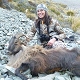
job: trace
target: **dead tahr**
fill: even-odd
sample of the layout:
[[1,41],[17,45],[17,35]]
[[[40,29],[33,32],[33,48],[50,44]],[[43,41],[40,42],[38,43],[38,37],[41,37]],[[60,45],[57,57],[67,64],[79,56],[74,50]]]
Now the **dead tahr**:
[[[11,52],[12,51],[10,50],[14,51],[16,52],[17,50],[18,48],[18,52],[19,54],[19,49],[23,51],[20,51],[22,55],[25,51],[25,53],[30,55],[29,56],[27,59],[25,58],[24,57],[25,61],[22,63],[21,63],[20,67],[17,68],[15,72],[15,74],[21,78],[23,80],[27,80],[28,78],[20,72],[23,72],[29,69],[30,69],[31,75],[34,76],[38,76],[38,73],[48,73],[46,74],[52,73],[56,71],[63,70],[67,70],[73,73],[73,75],[78,76],[80,76],[80,51],[79,51],[80,49],[75,48],[71,50],[65,49],[67,48],[62,48],[48,49],[48,50],[38,45],[28,48],[28,51],[27,48],[25,49],[22,48],[22,44],[21,43],[19,44],[19,42],[15,36],[15,38],[13,37],[14,40],[11,42],[10,42],[8,50]],[[15,54],[16,55],[17,53],[15,53]],[[15,43],[16,41],[16,45]],[[14,43],[14,47],[13,45]],[[23,56],[25,56],[24,54]],[[19,45],[19,48],[18,46]],[[17,48],[16,47],[17,45]],[[11,47],[11,50],[10,49]]]

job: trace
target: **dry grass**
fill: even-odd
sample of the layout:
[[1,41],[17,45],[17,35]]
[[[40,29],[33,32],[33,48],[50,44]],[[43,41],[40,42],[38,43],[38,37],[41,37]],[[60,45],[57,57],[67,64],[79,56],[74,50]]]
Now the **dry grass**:
[[29,11],[25,12],[25,13],[29,19],[30,18],[31,20],[35,20],[36,18],[36,14],[32,13]]
[[[72,25],[72,29],[75,31],[80,28],[79,25],[80,27],[80,18],[76,17],[78,18],[74,17],[75,15],[75,11],[71,10],[67,10],[66,7],[68,6],[61,4],[55,3],[51,0],[47,1],[49,0],[28,0],[26,4],[25,3],[26,0],[22,0],[24,1],[21,3],[18,2],[21,0],[13,0],[12,3],[18,11],[24,12],[27,16],[29,18],[33,20],[36,18],[36,6],[41,3],[44,3],[48,8],[48,12],[52,17],[57,19],[62,22],[66,20],[64,20],[64,15],[67,15],[68,16],[67,20],[68,18],[67,22],[68,20]],[[27,13],[26,11],[27,9]]]
[[74,31],[78,31],[76,30],[80,29],[80,17],[73,17],[72,20],[72,28]]
[[60,15],[60,13],[55,5],[52,5],[48,6],[49,10],[52,10],[50,11],[56,14],[56,15]]
[[75,11],[71,10],[69,10],[65,13],[69,16],[74,16],[75,15]]
[[[16,10],[17,8],[17,10],[22,12],[26,12],[26,9],[28,9],[28,12],[26,13],[27,17],[31,18],[32,16],[32,20],[35,16],[34,14],[36,13],[35,9],[36,11],[36,6],[41,3],[43,3],[47,6],[49,11],[48,11],[50,15],[51,13],[52,18],[53,17],[59,18],[59,15],[61,18],[61,16],[60,12],[63,11],[64,7],[65,9],[65,5],[55,3],[54,4],[52,0],[49,1],[43,0],[38,1],[40,0],[28,0],[28,3],[26,5],[24,0],[22,3],[19,3],[19,0],[15,1],[17,0],[13,0],[12,3],[15,7]],[[59,6],[59,7],[58,8],[58,6]]]

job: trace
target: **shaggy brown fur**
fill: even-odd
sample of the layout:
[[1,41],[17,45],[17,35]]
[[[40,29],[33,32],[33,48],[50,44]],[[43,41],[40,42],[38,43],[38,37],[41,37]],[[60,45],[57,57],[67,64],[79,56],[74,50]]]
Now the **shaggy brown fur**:
[[[30,49],[28,51],[29,53],[27,54],[30,54],[30,57],[29,57],[21,64],[19,68],[16,69],[15,74],[20,77],[23,79],[21,80],[27,80],[27,79],[24,75],[20,73],[21,71],[24,72],[26,70],[30,69],[32,76],[38,76],[38,73],[51,73],[57,70],[57,71],[59,70],[63,70],[61,69],[66,70],[67,70],[71,71],[74,75],[79,76],[80,76],[80,53],[78,53],[78,51],[76,49],[70,50],[65,49],[61,48],[52,49],[48,50],[40,47],[38,45],[38,49],[37,47],[33,47]],[[29,51],[30,50],[30,52]]]
[[33,56],[34,56],[39,53],[42,53],[46,55],[45,49],[42,49],[42,46],[37,45],[30,47],[31,46],[27,46],[29,47],[22,45],[22,50],[20,50],[17,54],[13,55],[10,55],[10,59],[7,65],[12,67],[17,68],[30,57]]
[[20,77],[24,80],[28,80],[27,79],[24,75],[20,73],[22,71],[23,72],[27,70],[28,69],[30,69],[32,76],[38,76],[38,73],[51,73],[55,71],[62,70],[60,69],[66,70],[66,69],[70,71],[75,75],[80,76],[80,49],[76,49],[76,48],[72,50],[67,50],[66,48],[62,47],[58,47],[54,49],[48,49],[48,50],[38,45],[31,47],[27,46],[29,47],[25,46],[27,47],[22,46],[24,45],[23,42],[20,41],[19,38],[16,38],[22,36],[20,35],[18,36],[13,36],[9,43],[9,45],[8,49],[13,55],[10,60],[8,64],[10,66],[17,68],[15,72],[16,75]]

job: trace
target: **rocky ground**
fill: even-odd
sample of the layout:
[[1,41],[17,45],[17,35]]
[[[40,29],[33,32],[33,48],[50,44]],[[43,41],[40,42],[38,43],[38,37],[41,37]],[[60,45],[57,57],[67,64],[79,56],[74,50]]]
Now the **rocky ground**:
[[[7,50],[8,46],[7,46],[9,41],[13,34],[15,34],[17,32],[22,32],[27,35],[30,36],[28,35],[32,33],[30,32],[33,21],[28,18],[27,18],[25,14],[21,12],[19,12],[15,10],[14,9],[9,11],[9,10],[4,9],[0,8],[0,80],[21,80],[20,78],[16,76],[9,70],[10,68],[6,66],[6,65],[8,61],[8,57],[9,59],[7,52]],[[75,76],[71,78],[70,73],[67,71],[65,72],[60,73],[62,72],[56,72],[53,74],[48,75],[44,74],[39,74],[40,77],[32,78],[28,80],[80,80],[80,78]],[[80,35],[73,32],[74,31],[68,28],[64,28],[64,32],[65,31],[68,38],[71,36],[75,36],[75,40],[73,42],[69,41],[65,41],[67,42],[71,43],[68,45],[69,49],[75,46],[80,46]],[[14,71],[14,69],[11,70]],[[31,44],[33,44],[32,42]],[[30,75],[29,77],[31,77]]]

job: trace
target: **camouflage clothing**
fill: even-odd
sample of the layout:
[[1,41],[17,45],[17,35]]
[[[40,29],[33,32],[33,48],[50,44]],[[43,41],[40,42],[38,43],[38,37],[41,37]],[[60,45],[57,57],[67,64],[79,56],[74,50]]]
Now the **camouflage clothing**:
[[52,38],[56,37],[57,38],[61,40],[64,38],[65,38],[65,34],[62,28],[58,22],[57,20],[52,19],[52,21],[50,25],[49,26],[49,34],[51,37]]
[[[59,21],[53,19],[52,18],[51,23],[48,27],[49,27],[49,33],[48,35],[47,29],[47,25],[45,25],[43,21],[41,22],[40,27],[41,34],[45,34],[50,36],[50,38],[54,38],[55,37],[59,40],[63,40],[61,39],[65,38],[65,34],[62,28],[58,22]],[[39,37],[41,37],[39,35],[39,31],[36,27],[35,29],[35,25],[32,29],[32,31],[34,34],[35,36],[35,32],[37,37],[36,36],[37,40],[36,38],[37,41],[37,44],[41,44]],[[44,41],[44,43],[45,43],[45,42]]]

